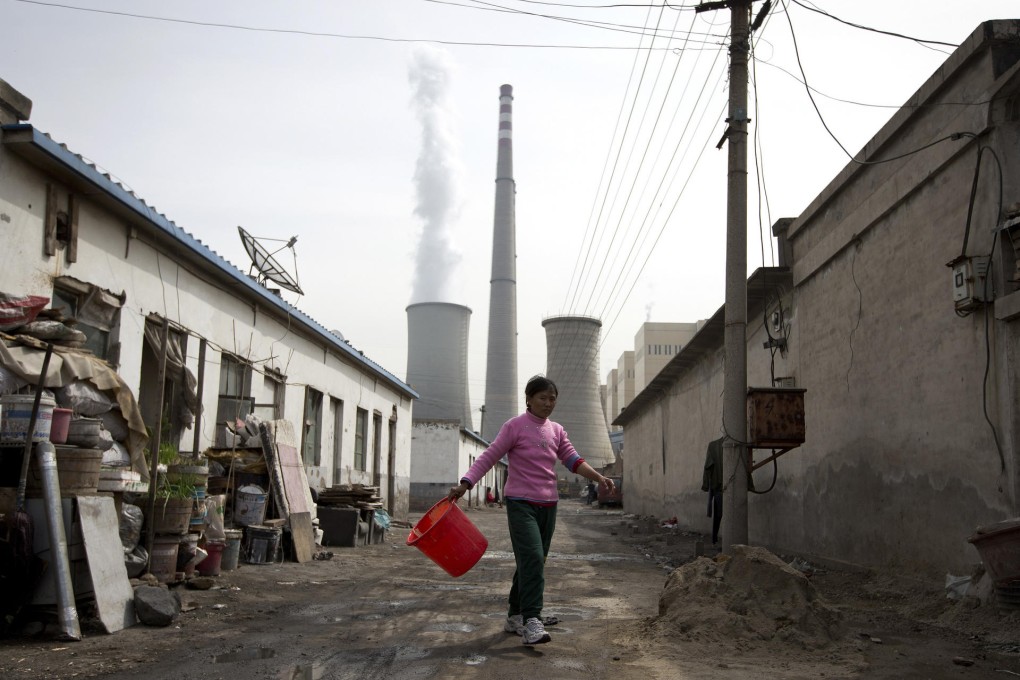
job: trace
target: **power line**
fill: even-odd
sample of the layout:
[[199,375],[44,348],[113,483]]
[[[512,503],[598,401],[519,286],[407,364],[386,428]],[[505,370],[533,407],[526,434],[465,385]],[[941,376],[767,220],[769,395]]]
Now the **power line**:
[[957,44],[932,40],[928,40],[909,36],[895,32],[887,31],[854,23],[835,16],[821,9],[807,5],[799,0],[790,0],[795,4],[807,10],[812,11],[849,26],[863,30],[893,37],[901,38],[915,42],[926,47],[929,45],[939,45],[956,48],[960,46]]
[[[578,19],[578,18],[532,12],[505,6],[484,0],[422,0],[425,2],[481,11],[495,12],[520,15],[546,19],[606,30],[611,30],[629,33],[647,33],[647,27],[611,22]],[[725,34],[699,33],[697,35],[722,39]],[[666,6],[660,6],[664,10]]]
[[[425,43],[452,46],[512,48],[628,51],[638,49],[630,46],[510,43],[500,43],[477,41],[463,41],[426,38],[399,38],[383,36],[351,34],[291,29],[248,26],[236,24],[167,17],[76,6],[39,0],[13,0],[21,3],[60,9],[168,23],[262,33],[267,33],[350,40],[363,40],[402,43]],[[674,49],[668,46],[653,49],[664,51]],[[710,41],[701,41],[707,45],[715,45]]]
[[[832,131],[826,122],[812,94],[811,88],[808,86],[806,74],[804,70],[794,29],[788,10],[786,16],[788,22],[797,63],[800,70],[808,97],[824,129],[844,153],[852,162],[862,165],[871,165],[890,162],[913,155],[944,141],[957,140],[965,136],[973,136],[973,133],[965,132],[959,132],[944,136],[920,147],[892,157],[876,161],[857,159],[850,153]],[[789,0],[796,3],[798,0]]]

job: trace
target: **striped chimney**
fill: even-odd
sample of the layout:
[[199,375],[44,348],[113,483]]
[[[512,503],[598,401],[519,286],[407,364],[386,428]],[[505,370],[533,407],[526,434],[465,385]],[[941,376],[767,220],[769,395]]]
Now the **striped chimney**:
[[481,435],[489,441],[493,440],[504,422],[518,414],[517,373],[517,323],[516,314],[515,185],[512,162],[512,86],[505,84],[500,87],[500,104],[491,274],[485,396],[485,410]]

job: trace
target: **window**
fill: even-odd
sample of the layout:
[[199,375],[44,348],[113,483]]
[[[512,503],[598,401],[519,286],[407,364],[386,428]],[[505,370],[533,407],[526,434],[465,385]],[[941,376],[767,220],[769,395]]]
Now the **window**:
[[382,420],[382,414],[376,410],[373,414],[373,440],[372,444],[373,458],[374,485],[381,486],[381,478],[382,464],[381,460]]
[[354,469],[361,471],[366,471],[366,447],[368,420],[368,412],[364,409],[358,408],[356,416],[354,456]]
[[307,386],[305,396],[302,444],[302,456],[305,466],[318,466],[321,462],[322,407],[323,399],[323,393]]
[[254,413],[263,421],[283,419],[286,381],[284,375],[267,368],[263,380],[262,402],[254,404]]
[[87,283],[66,276],[57,278],[54,284],[51,307],[61,311],[64,317],[76,319],[75,328],[86,335],[84,348],[115,366],[119,363],[119,347],[112,339],[119,325],[119,314],[124,301],[124,296],[118,296]]
[[221,355],[217,415],[217,422],[243,420],[253,411],[254,401],[251,395],[251,387],[252,369],[250,365],[237,357],[225,353]]
[[333,444],[332,448],[334,473],[333,482],[334,485],[341,483],[342,457],[343,413],[343,401],[339,399],[331,397],[330,404],[333,426]]

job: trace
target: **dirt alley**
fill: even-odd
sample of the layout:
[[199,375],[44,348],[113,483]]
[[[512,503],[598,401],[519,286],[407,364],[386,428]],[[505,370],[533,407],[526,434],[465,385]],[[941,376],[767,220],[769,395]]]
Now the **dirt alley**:
[[[716,612],[740,623],[741,609],[711,594],[699,598],[694,623],[655,622],[667,577],[678,566],[692,560],[699,535],[657,528],[648,533],[648,523],[618,510],[594,508],[571,498],[560,503],[557,528],[547,569],[546,614],[559,616],[551,643],[530,648],[502,628],[513,563],[502,509],[471,509],[468,515],[489,539],[489,550],[473,570],[454,580],[416,549],[404,545],[407,529],[393,527],[382,545],[332,549],[333,559],[302,564],[246,565],[217,577],[215,589],[202,591],[179,587],[186,611],[168,628],[134,627],[108,636],[86,619],[81,642],[63,642],[46,633],[0,641],[0,678],[216,679],[255,678],[313,679],[540,678],[547,680],[582,678],[624,680],[724,678],[1002,678],[1020,676],[1020,613],[1005,614],[947,599],[940,585],[911,583],[876,574],[815,569],[808,579],[823,606],[841,619],[841,636],[818,646],[788,635],[762,639],[743,629],[712,630]],[[781,621],[786,594],[768,605]],[[761,583],[746,590],[758,598]]]

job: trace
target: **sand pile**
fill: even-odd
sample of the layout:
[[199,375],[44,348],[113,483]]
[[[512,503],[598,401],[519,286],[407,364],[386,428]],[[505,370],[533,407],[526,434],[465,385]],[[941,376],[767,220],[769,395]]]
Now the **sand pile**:
[[806,649],[819,649],[841,638],[843,634],[839,613],[822,600],[806,577],[763,548],[747,546],[734,546],[732,553],[717,556],[714,560],[702,557],[673,571],[669,577],[659,600],[659,615],[650,623],[653,631],[685,640],[706,642],[765,641],[777,640]]

